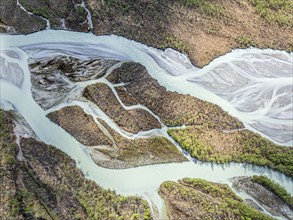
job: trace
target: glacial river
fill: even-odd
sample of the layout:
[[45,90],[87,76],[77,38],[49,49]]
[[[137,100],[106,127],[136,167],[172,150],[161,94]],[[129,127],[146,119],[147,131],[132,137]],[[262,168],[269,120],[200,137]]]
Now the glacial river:
[[[13,109],[22,115],[37,136],[46,143],[56,146],[77,161],[77,165],[84,173],[86,177],[93,180],[103,187],[113,189],[117,192],[124,195],[140,195],[158,208],[160,218],[166,217],[163,207],[163,203],[157,192],[160,184],[167,180],[176,180],[186,177],[194,177],[224,183],[231,184],[230,178],[237,176],[264,175],[277,182],[293,194],[293,184],[291,179],[280,173],[264,167],[233,163],[225,165],[197,162],[192,160],[188,162],[153,165],[121,170],[113,170],[100,167],[94,163],[85,147],[78,142],[60,127],[51,122],[46,116],[49,111],[70,105],[79,105],[89,114],[103,118],[110,126],[121,134],[130,138],[144,137],[158,134],[167,136],[165,128],[140,133],[134,136],[123,131],[102,112],[98,109],[94,109],[90,104],[70,99],[48,111],[43,110],[33,99],[31,89],[30,73],[28,67],[28,59],[48,58],[58,55],[69,55],[83,60],[100,57],[117,59],[123,61],[133,61],[138,62],[145,66],[153,78],[169,90],[191,95],[216,104],[243,122],[246,128],[257,132],[278,144],[292,146],[293,140],[292,134],[293,106],[292,94],[293,80],[293,55],[282,51],[253,49],[237,50],[216,59],[202,69],[194,67],[185,55],[170,49],[163,51],[117,36],[96,36],[90,33],[79,33],[63,31],[48,30],[28,35],[1,35],[1,52],[0,56],[1,72],[1,91],[0,96],[2,109]],[[80,87],[99,81],[105,82],[105,78],[80,84]],[[28,131],[19,128],[18,133],[24,137]]]

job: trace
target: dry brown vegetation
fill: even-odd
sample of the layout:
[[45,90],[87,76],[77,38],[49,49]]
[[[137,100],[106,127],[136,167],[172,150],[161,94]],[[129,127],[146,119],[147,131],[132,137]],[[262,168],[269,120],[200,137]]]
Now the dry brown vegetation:
[[[107,78],[112,83],[126,83],[128,84],[118,89],[124,88],[126,93],[124,93],[122,97],[126,95],[131,96],[131,99],[147,107],[158,116],[159,116],[162,122],[167,126],[196,125],[208,124],[213,127],[221,129],[227,129],[227,130],[240,128],[243,126],[242,123],[222,110],[219,106],[203,101],[189,95],[183,95],[176,92],[168,91],[149,75],[145,67],[137,63],[130,62],[128,63],[124,63],[121,67],[114,70]],[[121,95],[120,91],[119,95]]]
[[88,146],[92,157],[97,164],[104,167],[117,169],[121,169],[151,164],[173,162],[181,162],[187,160],[181,152],[169,140],[164,137],[155,137],[131,139],[126,138],[121,135],[108,126],[105,122],[100,119],[98,119],[100,123],[96,123],[92,117],[84,112],[82,108],[77,106],[68,106],[54,112],[49,113],[47,117],[60,126],[80,142],[85,145]]
[[[128,0],[85,0],[86,4],[92,14],[93,26],[93,33],[98,35],[115,34],[139,41],[158,48],[172,47],[188,54],[193,63],[199,66],[204,66],[215,58],[228,52],[235,48],[254,46],[265,48],[271,48],[292,51],[293,47],[292,34],[293,36],[292,11],[293,5],[292,0],[220,0],[216,1],[210,0],[140,0],[136,1]],[[10,32],[4,28],[12,25],[17,33],[29,33],[45,29],[45,21],[39,17],[49,18],[52,29],[62,29],[60,19],[64,19],[66,27],[71,30],[88,32],[85,10],[73,4],[72,0],[59,1],[53,0],[49,2],[20,0],[21,4],[29,11],[38,16],[29,15],[16,6],[16,0],[7,0],[0,3],[2,31]]]
[[112,144],[111,140],[107,137],[97,125],[94,120],[93,117],[85,113],[81,107],[77,106],[69,106],[61,109],[57,111],[49,113],[47,116],[50,120],[62,127],[65,130],[72,135],[81,143],[87,146],[108,145]]
[[129,139],[122,136],[118,133],[109,127],[103,120],[99,119],[100,123],[107,129],[113,138],[114,142],[114,145],[112,149],[103,149],[105,150],[98,149],[98,150],[111,158],[111,160],[96,160],[96,163],[99,165],[110,168],[126,168],[145,165],[152,164],[160,163],[177,162],[187,161],[187,158],[177,149],[175,145],[170,142],[167,138],[161,136],[145,138]]
[[105,84],[101,83],[96,84],[87,86],[84,91],[83,96],[94,103],[104,112],[120,127],[126,131],[133,133],[137,133],[141,131],[145,131],[161,127],[159,121],[155,117],[145,110],[139,108],[131,110],[126,110],[119,102],[112,91],[110,87]]

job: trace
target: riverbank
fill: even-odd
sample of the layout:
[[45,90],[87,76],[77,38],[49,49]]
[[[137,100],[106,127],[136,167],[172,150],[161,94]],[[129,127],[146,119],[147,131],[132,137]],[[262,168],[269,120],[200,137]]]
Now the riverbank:
[[94,0],[76,1],[66,0],[61,3],[57,1],[46,2],[22,0],[2,1],[0,5],[1,14],[0,19],[1,32],[16,33],[31,33],[48,28],[87,32],[91,31],[97,35],[117,34],[158,48],[171,47],[187,54],[195,65],[201,67],[207,64],[217,57],[227,53],[236,48],[245,48],[251,46],[262,48],[269,48],[292,51],[293,43],[290,36],[293,36],[292,11],[292,2],[284,0],[276,2],[261,0],[257,1],[251,0],[240,1],[228,0],[215,1],[190,0],[180,0],[146,1],[142,0],[134,2],[129,0],[117,1],[110,0],[98,1]]
[[[148,67],[149,73],[163,85],[168,88],[171,84],[175,85],[172,90],[180,95],[186,91],[177,87],[179,83],[174,84],[179,77],[171,76],[162,70],[154,60],[158,61],[162,52],[150,49],[137,43],[113,36],[109,37],[97,37],[90,34],[81,34],[69,32],[57,31],[45,31],[36,34],[25,36],[3,36],[4,43],[12,46],[3,51],[3,59],[7,61],[6,67],[15,74],[23,75],[23,81],[19,82],[20,77],[5,78],[1,83],[1,106],[8,108],[16,108],[22,116],[23,115],[34,131],[39,138],[46,143],[54,145],[61,149],[77,161],[77,165],[89,179],[93,179],[104,187],[115,189],[126,194],[132,195],[136,193],[143,196],[149,193],[155,192],[161,182],[168,180],[177,180],[180,178],[188,176],[199,177],[210,180],[226,182],[228,178],[234,177],[235,173],[242,175],[252,175],[262,173],[284,185],[289,191],[293,180],[267,168],[242,164],[230,164],[226,166],[221,166],[210,163],[190,162],[167,164],[158,164],[154,166],[146,166],[123,170],[115,170],[105,169],[95,165],[84,147],[80,144],[71,136],[61,128],[50,121],[46,116],[48,112],[40,108],[32,98],[27,61],[29,57],[51,56],[54,54],[66,54],[70,56],[78,56],[83,57],[100,55],[105,56],[114,54],[122,59],[129,59],[138,60]],[[92,113],[94,117],[102,117],[115,130],[122,134],[121,130],[104,114],[100,112],[91,112],[86,104],[76,101],[69,100],[56,107],[56,110],[69,106],[77,105],[84,109],[87,113]],[[220,129],[227,128],[233,120],[228,120],[228,124],[223,125],[217,123],[215,127]],[[146,51],[153,51],[153,59],[146,55]],[[84,44],[81,42],[93,42],[100,46]],[[182,79],[178,81],[189,91]],[[206,123],[207,119],[203,117],[199,122]],[[60,39],[65,41],[61,47]],[[45,42],[51,42],[44,47]],[[152,133],[142,133],[149,136]],[[15,38],[22,38],[16,42]],[[20,102],[23,98],[27,102]],[[135,134],[129,138],[136,138]],[[170,65],[175,63],[172,59]],[[67,42],[68,38],[73,43]],[[29,45],[32,40],[33,45]],[[108,42],[110,46],[106,47]],[[192,119],[190,122],[195,123]]]
[[277,145],[263,137],[248,130],[243,130],[228,132],[222,132],[222,133],[215,129],[207,126],[191,126],[184,129],[169,129],[168,134],[176,140],[182,148],[189,152],[191,156],[202,161],[208,161],[218,163],[238,162],[256,164],[254,165],[266,166],[279,171],[293,178],[293,163],[292,159],[293,155],[293,151],[292,147],[281,146]]
[[1,141],[0,161],[1,167],[1,181],[0,189],[3,195],[1,195],[0,212],[1,216],[8,219],[23,219],[34,218],[57,219],[67,219],[71,218],[76,219],[115,219],[119,218],[132,219],[152,219],[148,203],[137,196],[125,197],[118,195],[113,191],[103,189],[91,180],[86,179],[82,173],[76,166],[76,162],[64,153],[54,147],[38,141],[33,138],[21,138],[19,147],[15,142],[16,138],[13,134],[13,129],[14,125],[9,112],[0,111]]

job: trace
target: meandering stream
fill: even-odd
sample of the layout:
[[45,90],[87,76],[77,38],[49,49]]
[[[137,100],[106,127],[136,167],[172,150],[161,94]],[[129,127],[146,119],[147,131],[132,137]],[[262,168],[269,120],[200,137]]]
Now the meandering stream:
[[[113,58],[123,61],[133,61],[144,64],[152,77],[169,90],[191,95],[217,104],[234,116],[239,118],[247,128],[257,132],[279,144],[292,146],[293,141],[292,132],[293,106],[292,102],[293,54],[279,51],[254,49],[236,50],[215,60],[201,70],[192,65],[186,56],[170,49],[163,51],[148,47],[142,44],[117,36],[97,36],[87,33],[47,30],[28,35],[1,35],[1,52],[0,57],[1,73],[1,109],[13,109],[23,116],[38,137],[46,143],[54,145],[76,160],[78,166],[88,178],[93,180],[103,187],[113,189],[124,195],[138,194],[152,202],[157,206],[161,218],[165,217],[162,201],[156,191],[162,182],[168,180],[176,180],[186,177],[195,177],[213,181],[231,184],[229,179],[235,176],[264,175],[277,182],[293,194],[293,184],[291,179],[280,173],[264,167],[242,164],[217,165],[210,163],[195,162],[191,159],[189,162],[152,165],[122,170],[115,170],[107,169],[97,166],[93,161],[85,147],[78,142],[60,127],[51,122],[46,116],[49,111],[70,105],[80,105],[88,114],[101,117],[114,129],[121,134],[129,138],[136,138],[159,134],[167,137],[166,128],[158,129],[133,135],[121,130],[117,125],[100,110],[91,108],[90,104],[72,100],[45,111],[34,101],[31,91],[30,73],[28,67],[28,59],[48,58],[58,55],[68,55],[84,60],[98,57]],[[83,86],[96,82],[106,82],[104,78],[79,84]]]

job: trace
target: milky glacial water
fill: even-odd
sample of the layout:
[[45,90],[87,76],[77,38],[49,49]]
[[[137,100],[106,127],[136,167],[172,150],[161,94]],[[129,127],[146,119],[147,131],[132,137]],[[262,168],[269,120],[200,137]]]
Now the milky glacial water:
[[198,74],[188,79],[198,85],[212,92],[229,102],[239,112],[238,117],[244,121],[245,125],[251,129],[260,133],[278,143],[290,146],[293,146],[293,55],[285,52],[270,50],[251,50],[240,50],[231,53],[218,59],[198,72]]
[[[191,95],[217,104],[234,116],[238,117],[245,125],[249,129],[256,131],[277,143],[292,145],[292,54],[279,51],[254,49],[236,50],[214,61],[204,68],[200,69],[193,66],[186,56],[170,49],[163,51],[148,47],[142,44],[117,36],[98,36],[88,33],[81,33],[47,30],[25,36],[21,35],[1,35],[1,52],[0,56],[1,70],[1,109],[13,109],[23,116],[38,137],[46,143],[54,145],[76,160],[78,166],[88,178],[93,180],[103,187],[113,189],[124,195],[138,194],[151,201],[157,206],[160,212],[159,218],[165,218],[166,214],[163,210],[163,204],[157,193],[158,185],[167,180],[176,180],[186,177],[193,177],[230,184],[229,178],[237,176],[265,175],[283,186],[293,195],[292,179],[280,173],[263,167],[241,164],[216,165],[211,163],[205,163],[190,161],[182,163],[176,163],[152,165],[122,170],[113,170],[100,167],[94,163],[85,147],[78,142],[69,134],[46,118],[47,113],[32,98],[31,90],[30,73],[28,67],[28,58],[34,59],[47,58],[59,55],[68,55],[84,60],[98,57],[113,58],[123,61],[133,61],[144,64],[152,77],[169,90]],[[70,100],[55,108],[75,104],[80,105],[86,112],[103,118],[114,129],[125,136],[136,138],[165,132],[161,130],[147,132],[133,136],[120,130],[115,123],[96,107],[91,108],[88,104]],[[257,69],[251,73],[248,66],[252,66]],[[250,92],[254,88],[259,93]],[[230,93],[235,93],[234,100]],[[266,73],[262,72],[266,69]]]

